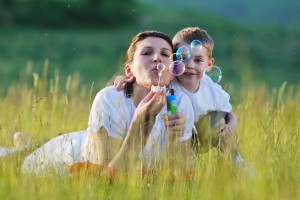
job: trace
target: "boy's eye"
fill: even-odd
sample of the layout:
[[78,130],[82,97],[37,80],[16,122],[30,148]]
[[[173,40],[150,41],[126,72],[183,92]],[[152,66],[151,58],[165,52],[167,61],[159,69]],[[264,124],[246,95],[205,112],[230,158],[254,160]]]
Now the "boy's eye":
[[200,59],[194,59],[195,62],[198,63],[199,63],[203,61]]

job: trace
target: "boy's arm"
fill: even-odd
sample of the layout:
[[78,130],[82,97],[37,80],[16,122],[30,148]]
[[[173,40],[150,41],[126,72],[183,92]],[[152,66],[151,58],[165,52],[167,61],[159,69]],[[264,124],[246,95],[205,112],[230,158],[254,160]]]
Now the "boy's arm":
[[236,130],[237,126],[237,122],[235,114],[231,111],[227,114],[226,119],[226,124],[228,125],[228,129],[230,130],[226,130],[232,133],[234,133]]
[[130,83],[134,81],[135,79],[135,77],[131,76],[133,77],[122,76],[124,75],[119,75],[115,78],[114,82],[114,85],[118,91],[123,90],[124,90],[125,86],[126,83]]

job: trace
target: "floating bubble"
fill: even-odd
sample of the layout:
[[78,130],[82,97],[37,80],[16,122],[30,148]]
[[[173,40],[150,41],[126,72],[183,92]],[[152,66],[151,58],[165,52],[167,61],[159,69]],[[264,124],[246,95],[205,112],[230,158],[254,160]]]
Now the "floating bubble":
[[205,70],[205,74],[209,76],[212,80],[213,82],[218,83],[221,81],[222,77],[222,73],[221,69],[217,66],[211,66],[213,67],[209,67]]
[[190,45],[191,45],[191,51],[194,53],[199,53],[202,49],[203,46],[201,41],[199,40],[193,40]]
[[174,75],[174,76],[178,76],[182,74],[185,70],[185,66],[183,62],[181,61],[174,61],[170,64],[169,69],[170,73]]
[[166,67],[165,66],[163,63],[159,63],[157,66],[157,70],[160,71],[164,71]]
[[183,46],[181,46],[181,48],[180,46],[176,52],[176,58],[181,61],[185,61],[190,58],[191,54],[189,49],[187,47]]

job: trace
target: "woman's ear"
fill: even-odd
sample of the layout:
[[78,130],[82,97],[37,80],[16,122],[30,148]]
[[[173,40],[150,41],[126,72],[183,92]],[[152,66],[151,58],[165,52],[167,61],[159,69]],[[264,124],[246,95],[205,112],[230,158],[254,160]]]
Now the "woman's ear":
[[123,68],[125,68],[125,75],[128,77],[132,77],[133,75],[131,69],[132,68],[128,65],[127,65]]

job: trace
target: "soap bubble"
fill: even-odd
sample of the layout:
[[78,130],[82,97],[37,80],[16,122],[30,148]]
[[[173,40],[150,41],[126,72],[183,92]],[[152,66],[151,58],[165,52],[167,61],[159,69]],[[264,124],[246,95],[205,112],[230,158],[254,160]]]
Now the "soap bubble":
[[190,45],[191,47],[191,51],[194,53],[199,53],[202,49],[203,46],[201,41],[199,40],[193,40]]
[[189,49],[187,47],[183,46],[179,47],[175,54],[176,54],[176,58],[181,61],[185,61],[190,58],[191,54]]
[[183,62],[181,61],[174,61],[170,64],[169,69],[170,73],[174,75],[174,76],[178,76],[182,74],[182,72],[183,74],[185,70],[185,66]]
[[205,74],[209,76],[212,80],[213,82],[218,83],[221,81],[222,77],[222,73],[221,69],[217,66],[211,66],[213,67],[209,67],[205,70]]
[[160,71],[164,71],[166,67],[165,66],[163,63],[159,63],[157,66],[157,70]]

